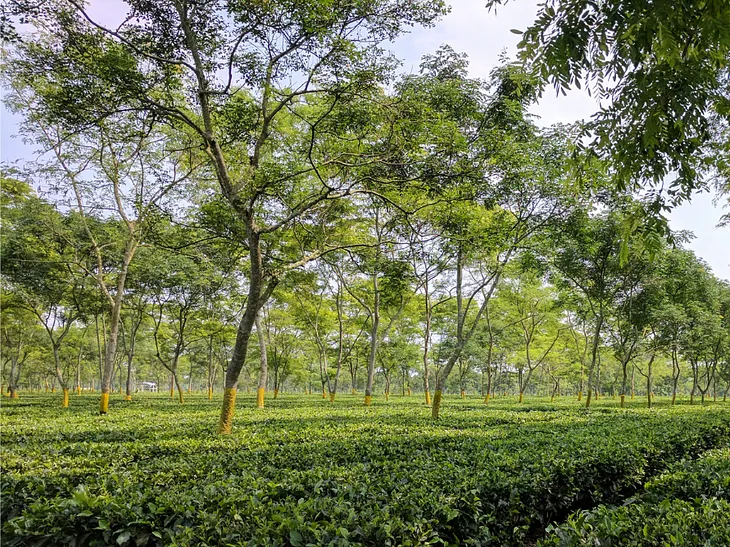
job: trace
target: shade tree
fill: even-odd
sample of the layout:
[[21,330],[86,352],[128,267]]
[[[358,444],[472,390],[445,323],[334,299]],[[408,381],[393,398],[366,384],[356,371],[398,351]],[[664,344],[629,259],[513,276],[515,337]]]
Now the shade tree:
[[[535,19],[525,30],[514,30],[523,36],[518,47],[520,57],[543,85],[552,84],[557,92],[584,88],[596,98],[598,110],[585,124],[582,136],[576,142],[588,158],[599,157],[610,161],[613,187],[633,193],[641,192],[646,199],[631,213],[635,220],[643,217],[649,245],[659,241],[658,233],[668,234],[666,212],[691,197],[693,193],[714,184],[720,194],[727,194],[728,99],[726,73],[730,50],[730,8],[727,3],[692,0],[678,4],[670,0],[636,0],[628,3],[617,0],[596,3],[590,0],[559,0],[540,5]],[[493,9],[509,0],[489,0],[487,6]],[[630,233],[632,222],[624,224],[625,234]]]

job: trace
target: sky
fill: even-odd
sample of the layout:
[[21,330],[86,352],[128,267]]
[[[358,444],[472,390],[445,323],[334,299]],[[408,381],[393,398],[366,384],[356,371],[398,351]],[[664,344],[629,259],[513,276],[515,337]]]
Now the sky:
[[[393,43],[391,48],[403,62],[401,70],[407,73],[417,73],[421,56],[435,51],[443,44],[448,44],[458,52],[464,52],[469,56],[471,77],[487,78],[491,70],[498,65],[500,54],[504,52],[511,57],[515,56],[519,35],[512,33],[511,29],[525,30],[535,18],[538,0],[514,0],[494,11],[485,10],[485,0],[451,0],[451,12],[433,28],[426,29],[416,28]],[[696,237],[687,245],[707,262],[718,277],[730,280],[730,228],[717,228],[716,224],[724,211],[713,205],[713,195],[705,193],[694,196],[690,202],[672,211],[669,216],[671,228],[675,230],[690,230]],[[596,101],[583,92],[577,91],[558,96],[550,88],[532,110],[539,118],[538,123],[548,125],[560,122],[568,123],[587,118],[598,109]],[[0,112],[0,161],[6,163],[33,159],[33,150],[14,137],[21,119],[9,113],[3,108]],[[125,11],[119,0],[92,0],[90,12],[101,22],[119,21]]]

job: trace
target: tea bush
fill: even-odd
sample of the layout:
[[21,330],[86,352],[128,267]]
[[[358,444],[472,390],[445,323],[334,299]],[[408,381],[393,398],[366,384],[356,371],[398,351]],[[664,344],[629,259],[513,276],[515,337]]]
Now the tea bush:
[[595,509],[570,516],[565,524],[550,528],[551,536],[539,544],[543,546],[553,545],[566,547],[584,545],[611,546],[625,545],[640,546],[677,546],[690,547],[730,545],[730,450],[707,451],[698,461],[683,461],[655,479],[648,482],[644,493],[628,500],[620,507],[601,505]]
[[449,400],[446,416],[436,424],[418,398],[391,398],[391,403],[364,407],[359,399],[346,397],[331,404],[314,397],[283,396],[261,411],[253,410],[254,399],[240,398],[233,436],[214,435],[219,401],[194,397],[183,406],[152,395],[127,403],[114,401],[109,416],[94,416],[96,398],[81,395],[64,412],[48,397],[32,396],[2,404],[2,545],[93,545],[148,546],[263,545],[267,546],[506,545],[533,543],[551,522],[563,522],[573,511],[620,503],[665,469],[713,448],[730,446],[730,414],[726,405],[688,406],[619,409],[608,399],[588,411],[573,401],[551,404],[537,401],[522,405],[501,397],[484,406],[479,399]]

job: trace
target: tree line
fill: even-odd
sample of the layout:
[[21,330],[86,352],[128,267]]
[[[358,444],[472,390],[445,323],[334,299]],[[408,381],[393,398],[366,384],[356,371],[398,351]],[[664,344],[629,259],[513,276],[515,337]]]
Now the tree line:
[[486,81],[468,77],[467,58],[446,46],[423,58],[418,74],[397,76],[397,61],[383,46],[411,25],[430,25],[446,11],[442,2],[379,0],[347,4],[267,2],[221,8],[214,2],[134,3],[127,19],[115,30],[95,22],[80,4],[70,1],[28,7],[35,25],[32,39],[16,40],[4,67],[7,106],[24,116],[23,136],[41,150],[37,160],[3,174],[3,337],[7,339],[4,374],[13,394],[35,350],[39,378],[55,378],[67,404],[69,389],[82,386],[83,360],[95,349],[101,414],[106,414],[112,386],[124,384],[130,398],[135,371],[166,371],[182,403],[184,377],[204,376],[209,393],[221,381],[224,395],[218,432],[230,433],[239,384],[256,385],[259,407],[264,405],[264,390],[316,386],[333,400],[349,374],[350,389],[364,389],[364,404],[370,405],[378,382],[387,395],[393,386],[422,391],[436,419],[447,388],[464,392],[478,382],[486,400],[496,390],[573,392],[589,404],[608,384],[623,400],[640,374],[650,404],[655,372],[671,365],[670,393],[686,390],[703,399],[728,383],[728,286],[681,245],[683,237],[638,221],[662,203],[616,181],[617,163],[581,143],[581,126],[540,127],[527,111],[541,93],[540,79],[520,64],[502,63]]

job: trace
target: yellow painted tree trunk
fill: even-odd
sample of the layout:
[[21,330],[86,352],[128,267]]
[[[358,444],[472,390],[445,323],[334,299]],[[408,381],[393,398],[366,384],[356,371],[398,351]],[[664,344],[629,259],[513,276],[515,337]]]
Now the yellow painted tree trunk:
[[233,388],[225,388],[223,402],[218,428],[218,434],[230,434],[232,429],[232,422],[234,414],[237,391],[235,387]]
[[69,404],[69,389],[67,388],[63,388],[63,396],[62,407],[64,408],[68,408]]
[[100,400],[100,415],[104,415],[108,413],[109,399],[109,393],[108,389],[107,391],[102,390],[102,392]]
[[439,412],[442,398],[442,394],[441,390],[436,389],[434,393],[434,397],[432,409],[432,419],[439,419]]
[[265,390],[262,386],[257,389],[257,408],[262,409],[264,408],[265,404]]

